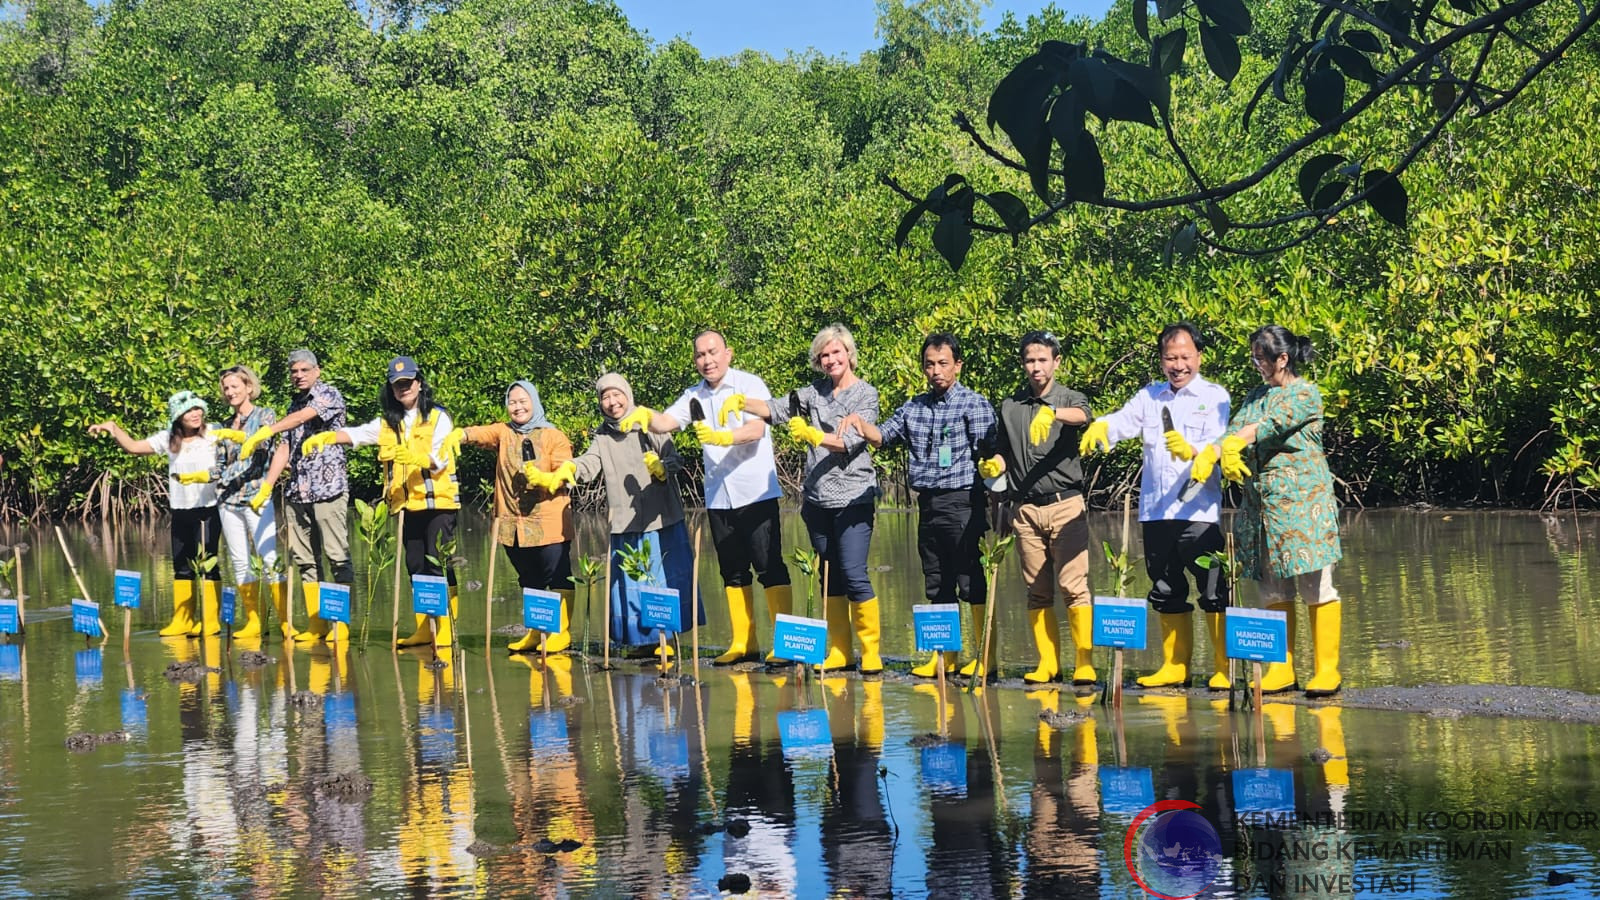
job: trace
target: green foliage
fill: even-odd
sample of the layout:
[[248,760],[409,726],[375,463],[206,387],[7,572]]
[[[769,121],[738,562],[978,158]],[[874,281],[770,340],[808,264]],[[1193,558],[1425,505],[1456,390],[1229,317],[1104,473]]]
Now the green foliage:
[[[1004,73],[1050,40],[1127,52],[1142,45],[1124,5],[1100,23],[1046,12],[981,35],[962,3],[883,3],[883,48],[854,61],[816,57],[706,59],[680,41],[652,48],[607,1],[512,0],[366,6],[367,18],[332,0],[159,0],[102,6],[50,0],[0,25],[0,380],[0,506],[84,511],[165,490],[156,466],[84,437],[85,426],[113,414],[138,437],[158,430],[167,394],[197,389],[223,414],[215,373],[239,361],[264,373],[266,405],[287,406],[286,352],[311,346],[357,422],[376,416],[384,361],[400,352],[418,357],[439,398],[463,426],[502,420],[505,385],[527,376],[580,450],[600,420],[591,385],[607,369],[629,375],[640,403],[661,408],[694,379],[689,337],[707,324],[726,331],[738,366],[761,375],[777,395],[813,377],[805,359],[812,334],[833,320],[849,325],[861,346],[861,374],[880,389],[885,414],[924,387],[916,351],[926,331],[951,330],[964,340],[966,384],[996,399],[1020,383],[1013,341],[1035,327],[1063,336],[1062,383],[1084,391],[1103,415],[1157,374],[1152,338],[1164,323],[1189,317],[1213,337],[1205,373],[1240,396],[1256,382],[1243,341],[1257,325],[1276,320],[1315,340],[1331,462],[1349,494],[1366,500],[1475,499],[1526,504],[1586,498],[1600,487],[1600,394],[1586,370],[1600,285],[1600,234],[1592,226],[1600,79],[1594,55],[1575,52],[1502,114],[1455,125],[1405,171],[1406,230],[1388,225],[1382,202],[1349,207],[1319,240],[1264,259],[1213,257],[1204,242],[1224,222],[1246,222],[1305,202],[1295,166],[1208,216],[1176,210],[1154,228],[1079,203],[1019,241],[971,241],[957,277],[927,239],[892,248],[905,203],[878,180],[945,185],[945,172],[976,169],[985,157],[948,123],[959,112],[980,113]],[[1190,148],[1193,166],[1210,177],[1254,166],[1309,123],[1300,103],[1260,102],[1240,134],[1251,88],[1274,74],[1287,35],[1310,24],[1307,3],[1249,3],[1253,24],[1231,86],[1212,75],[1200,34],[1190,34],[1172,81],[1174,127],[1239,136]],[[1310,192],[1340,189],[1345,200],[1397,151],[1396,129],[1436,99],[1422,88],[1379,104],[1322,148],[1345,161],[1317,173]],[[1185,184],[1183,167],[1161,156],[1162,134],[1134,120],[1093,130],[1108,196],[1159,197]],[[1026,172],[997,172],[980,187],[956,182],[943,196],[1002,222],[1034,188]],[[1139,457],[1126,448],[1090,469],[1099,490],[1129,475]],[[372,453],[351,453],[355,493],[374,497],[381,477]],[[482,483],[494,460],[476,453],[463,460],[462,484]],[[1160,264],[1170,236],[1194,242],[1194,253]],[[878,458],[890,477],[902,463],[894,450]]]
[[385,503],[369,503],[359,498],[354,501],[356,513],[356,532],[365,549],[366,601],[360,644],[365,647],[372,615],[372,606],[384,573],[389,570],[395,561],[398,550],[396,532],[390,528],[391,517]]
[[621,569],[626,577],[637,583],[647,585],[655,584],[652,572],[652,555],[648,544],[642,542],[615,551]]

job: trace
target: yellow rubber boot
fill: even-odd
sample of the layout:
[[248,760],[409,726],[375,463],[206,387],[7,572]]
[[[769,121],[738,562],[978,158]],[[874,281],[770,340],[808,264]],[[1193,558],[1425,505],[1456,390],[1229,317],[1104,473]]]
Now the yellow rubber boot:
[[543,633],[535,629],[529,629],[522,637],[508,644],[508,652],[515,655],[530,652],[536,652],[543,637]]
[[173,582],[174,614],[170,623],[157,632],[161,637],[187,636],[196,624],[194,616],[195,610],[194,585],[191,579],[180,579]]
[[943,652],[935,651],[931,656],[929,661],[923,665],[912,668],[909,672],[914,676],[920,678],[933,679],[938,677],[938,667],[942,664],[947,675],[953,674],[957,660],[957,654],[952,651]]
[[1342,709],[1336,705],[1310,707],[1308,713],[1317,721],[1321,748],[1327,752],[1328,758],[1322,765],[1325,781],[1331,787],[1349,785],[1347,750],[1342,727]]
[[860,720],[858,736],[863,745],[874,752],[881,750],[885,734],[885,718],[882,697],[882,681],[862,681],[863,700],[860,710]]
[[749,586],[725,586],[725,594],[727,599],[730,623],[730,644],[726,651],[713,660],[713,665],[724,666],[760,659],[754,648],[754,612],[753,589]]
[[1296,617],[1295,602],[1289,601],[1270,604],[1266,608],[1270,610],[1282,611],[1286,614],[1287,636],[1286,661],[1281,663],[1269,663],[1262,677],[1262,693],[1276,693],[1294,689],[1297,683],[1294,669],[1293,652],[1296,630]]
[[396,641],[396,646],[400,648],[426,645],[433,642],[433,631],[427,615],[421,614],[414,614],[415,626],[412,634]]
[[325,642],[342,644],[348,647],[349,637],[349,626],[343,622],[327,621],[327,631],[324,637]]
[[1225,613],[1206,613],[1208,633],[1212,644],[1215,670],[1207,685],[1211,691],[1226,691],[1231,689],[1232,683],[1229,675],[1230,661],[1226,653],[1225,636]]
[[220,593],[220,582],[207,579],[201,583],[201,609],[202,619],[191,626],[190,635],[215,636],[222,632]]
[[821,668],[831,671],[841,670],[850,664],[852,650],[850,633],[851,619],[848,599],[843,596],[829,596],[824,598],[824,610],[828,634],[828,651]]
[[861,646],[861,656],[858,669],[861,674],[866,675],[882,673],[883,667],[880,646],[881,627],[879,602],[877,598],[871,598],[866,600],[851,604],[851,617],[857,639]]
[[[966,677],[985,677],[984,661],[987,657],[988,664],[998,667],[994,655],[994,651],[997,635],[991,631],[989,635],[987,654],[982,646],[978,647],[972,660],[960,668],[959,674]],[[978,643],[982,645],[983,639],[986,604],[969,604],[972,634]]]
[[1075,665],[1072,675],[1072,684],[1077,685],[1090,685],[1096,682],[1097,676],[1093,666],[1093,608],[1091,603],[1068,607],[1069,628],[1074,645]]
[[1305,693],[1308,698],[1324,697],[1336,694],[1342,685],[1342,678],[1339,671],[1339,662],[1341,646],[1341,601],[1334,601],[1308,607],[1311,623],[1314,667],[1313,674],[1306,686]]
[[560,630],[555,633],[545,635],[542,645],[544,652],[552,654],[566,651],[571,644],[570,627],[570,614],[573,602],[574,592],[570,589],[559,591],[562,598],[560,616]]
[[320,586],[315,581],[302,583],[302,591],[307,612],[308,626],[306,630],[297,633],[294,640],[299,643],[311,643],[323,638],[328,633],[328,623],[320,617]]
[[[764,587],[770,626],[775,629],[777,614],[790,614],[792,610],[792,587],[787,585]],[[769,664],[787,664],[786,660],[779,659],[772,650],[765,655],[765,661]]]
[[292,616],[288,605],[287,584],[286,580],[279,580],[271,583],[269,589],[271,594],[274,612],[279,621],[282,637],[286,639],[293,639],[298,632],[292,623]]
[[1060,651],[1059,622],[1053,606],[1044,609],[1028,609],[1031,631],[1040,657],[1038,669],[1023,675],[1025,682],[1039,684],[1049,683],[1058,680],[1060,673]]
[[1189,613],[1164,614],[1160,616],[1162,636],[1163,666],[1153,674],[1136,679],[1139,685],[1145,687],[1183,686],[1187,683],[1193,640]]
[[530,699],[534,705],[540,705],[542,697],[535,695],[535,685],[540,690],[549,690],[552,700],[558,700],[572,695],[572,661],[568,656],[563,655],[558,657],[550,657],[541,667],[537,660],[528,661],[532,671],[530,683]]
[[449,606],[447,615],[436,617],[436,632],[434,636],[433,643],[436,649],[449,647],[453,645],[453,623],[459,614],[458,588],[454,585],[450,585],[448,589]]
[[260,610],[261,612],[259,582],[246,582],[238,585],[237,592],[239,605],[244,613],[244,622],[240,630],[233,632],[232,637],[238,639],[259,638],[262,634]]

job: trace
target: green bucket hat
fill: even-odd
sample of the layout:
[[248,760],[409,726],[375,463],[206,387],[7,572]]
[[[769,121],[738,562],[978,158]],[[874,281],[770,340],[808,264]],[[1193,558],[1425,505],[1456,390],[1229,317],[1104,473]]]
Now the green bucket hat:
[[167,402],[167,417],[169,428],[177,423],[178,419],[191,409],[198,408],[208,412],[207,402],[191,391],[184,390],[173,394]]

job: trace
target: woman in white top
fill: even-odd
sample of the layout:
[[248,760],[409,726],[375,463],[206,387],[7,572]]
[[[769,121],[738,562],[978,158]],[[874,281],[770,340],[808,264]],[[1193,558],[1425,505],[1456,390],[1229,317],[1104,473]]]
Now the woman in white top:
[[171,553],[174,571],[174,615],[170,624],[158,631],[162,637],[212,635],[220,633],[220,573],[215,565],[203,575],[203,615],[196,620],[194,591],[195,559],[216,557],[221,530],[214,479],[217,465],[216,438],[206,426],[207,403],[191,391],[181,391],[168,398],[167,427],[142,440],[134,440],[113,420],[89,426],[89,435],[110,435],[124,451],[136,455],[156,455],[168,460]]

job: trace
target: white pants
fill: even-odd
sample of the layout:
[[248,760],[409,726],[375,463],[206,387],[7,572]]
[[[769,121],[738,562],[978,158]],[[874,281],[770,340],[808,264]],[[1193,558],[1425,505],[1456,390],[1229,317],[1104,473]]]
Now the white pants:
[[[1293,601],[1297,593],[1307,606],[1315,606],[1339,600],[1340,596],[1333,585],[1331,575],[1333,566],[1329,565],[1323,569],[1287,578],[1279,578],[1268,575],[1263,577],[1259,583],[1259,592],[1263,604]],[[224,523],[226,530],[226,517]]]
[[[246,505],[221,504],[219,508],[222,525],[222,534],[233,569],[236,585],[254,580],[249,563],[252,545],[256,554],[262,558],[269,571],[277,562],[275,511],[270,499],[258,513]],[[268,575],[268,580],[276,580],[275,576]]]

